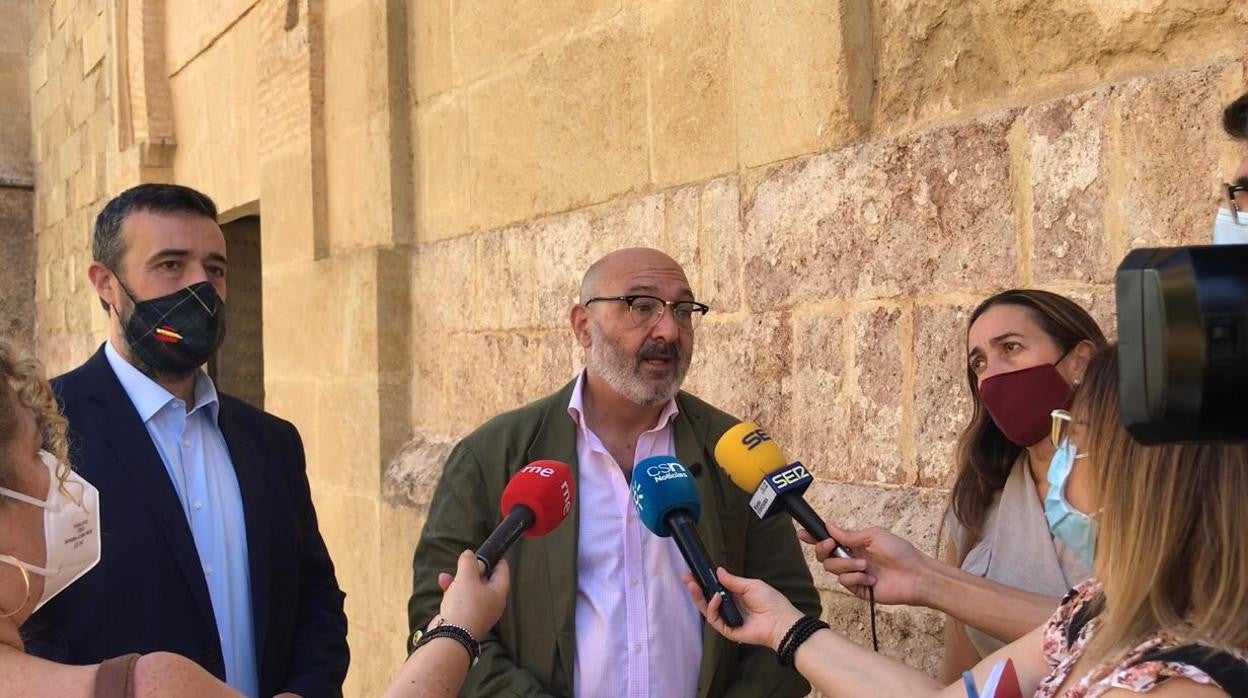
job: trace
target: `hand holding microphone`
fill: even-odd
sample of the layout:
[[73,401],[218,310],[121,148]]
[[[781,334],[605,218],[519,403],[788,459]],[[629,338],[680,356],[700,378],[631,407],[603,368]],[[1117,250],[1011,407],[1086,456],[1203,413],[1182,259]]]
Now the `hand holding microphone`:
[[641,461],[634,467],[632,475],[632,490],[634,505],[643,524],[656,535],[673,538],[692,573],[705,601],[709,601],[716,596],[720,596],[719,614],[727,625],[734,628],[742,625],[743,620],[737,607],[716,575],[715,567],[698,533],[696,525],[700,512],[700,498],[692,476],[684,465],[671,456],[655,456]]
[[575,488],[570,468],[562,462],[551,460],[538,460],[527,465],[514,475],[501,495],[500,508],[504,518],[476,551],[475,557],[483,566],[483,575],[488,578],[491,574],[494,566],[519,537],[540,537],[556,529],[571,511]]

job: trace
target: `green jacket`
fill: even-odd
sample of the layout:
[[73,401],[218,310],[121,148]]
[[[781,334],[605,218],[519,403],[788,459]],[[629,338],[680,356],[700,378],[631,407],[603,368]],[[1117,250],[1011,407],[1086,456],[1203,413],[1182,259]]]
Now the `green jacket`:
[[[575,381],[554,394],[494,418],[463,439],[452,451],[433,497],[413,561],[414,586],[409,605],[409,652],[411,632],[424,627],[438,613],[441,595],[437,582],[438,572],[453,571],[458,553],[479,546],[500,519],[498,504],[503,489],[516,471],[535,459],[561,460],[577,470],[576,427],[567,410]],[[574,504],[571,515],[556,529],[545,537],[519,540],[506,555],[511,567],[511,587],[507,607],[491,634],[482,639],[481,659],[467,676],[461,696],[567,696],[572,695],[579,505]],[[714,461],[713,450],[718,438],[739,420],[682,391],[676,399],[680,414],[674,419],[676,458],[701,473],[695,478],[701,497],[700,534],[713,560],[735,573],[768,581],[805,613],[818,617],[822,608],[789,517],[783,514],[761,521],[748,506],[748,496],[736,487]],[[698,698],[713,696],[804,696],[810,688],[796,671],[780,667],[772,650],[729,642],[704,623],[702,659],[698,684]]]

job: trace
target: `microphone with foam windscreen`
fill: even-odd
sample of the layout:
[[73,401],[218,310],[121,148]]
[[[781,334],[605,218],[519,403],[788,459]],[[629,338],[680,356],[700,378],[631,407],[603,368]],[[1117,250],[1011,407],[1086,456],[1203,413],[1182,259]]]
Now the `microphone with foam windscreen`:
[[507,550],[520,536],[537,537],[545,535],[559,526],[571,510],[575,488],[571,471],[567,464],[553,460],[538,460],[527,465],[518,471],[507,484],[501,496],[500,509],[504,518],[476,551],[475,556],[484,566],[484,576],[489,577],[494,566]]
[[[737,486],[751,495],[750,506],[761,519],[785,511],[818,541],[832,539],[831,535],[822,519],[801,496],[813,481],[813,476],[800,462],[788,463],[782,451],[761,427],[753,423],[741,422],[726,431],[716,444],[714,454],[716,460]],[[847,558],[852,557],[845,548],[838,544],[833,552],[837,557]]]
[[643,524],[656,535],[673,538],[699,586],[705,599],[709,602],[717,593],[723,599],[718,613],[729,627],[738,627],[743,623],[743,619],[732,598],[716,577],[714,565],[698,533],[696,525],[700,512],[700,498],[692,476],[687,468],[672,456],[654,456],[639,462],[632,471],[632,494],[635,507]]

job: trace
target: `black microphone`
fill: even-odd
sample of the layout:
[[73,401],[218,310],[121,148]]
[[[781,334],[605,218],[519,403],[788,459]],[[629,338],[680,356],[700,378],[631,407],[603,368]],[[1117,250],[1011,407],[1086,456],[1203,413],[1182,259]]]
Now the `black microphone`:
[[484,567],[484,576],[489,577],[496,563],[520,536],[535,537],[547,534],[559,525],[571,510],[574,487],[570,468],[562,462],[550,460],[539,460],[529,464],[516,473],[508,483],[501,496],[500,507],[504,517],[474,554]]
[[[736,485],[751,494],[750,506],[761,519],[785,509],[792,518],[818,541],[828,540],[832,537],[823,520],[802,497],[814,478],[800,462],[787,464],[783,453],[764,431],[753,423],[742,422],[729,429],[718,441],[715,448],[715,458]],[[832,553],[837,557],[850,558],[850,554],[839,542]]]
[[656,535],[673,538],[708,603],[717,594],[723,599],[718,613],[729,627],[738,627],[744,622],[739,609],[715,574],[716,568],[697,531],[696,524],[700,511],[700,500],[690,472],[685,466],[670,456],[655,456],[642,461],[634,467],[632,475],[632,492],[635,507],[643,524]]

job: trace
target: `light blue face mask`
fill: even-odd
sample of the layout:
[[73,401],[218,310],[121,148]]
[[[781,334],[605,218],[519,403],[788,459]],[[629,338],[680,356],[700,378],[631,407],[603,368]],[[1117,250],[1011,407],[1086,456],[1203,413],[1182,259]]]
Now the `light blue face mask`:
[[1049,487],[1043,503],[1044,512],[1049,527],[1054,537],[1073,550],[1091,565],[1093,560],[1098,529],[1097,523],[1086,514],[1075,509],[1065,498],[1064,491],[1075,460],[1087,454],[1076,454],[1076,447],[1068,440],[1064,440],[1056,449],[1049,465],[1047,476]]
[[[1228,208],[1220,208],[1215,219],[1213,230],[1213,244],[1217,245],[1226,244],[1248,244],[1248,224],[1241,223]],[[1248,210],[1239,214],[1241,220],[1248,219]]]

